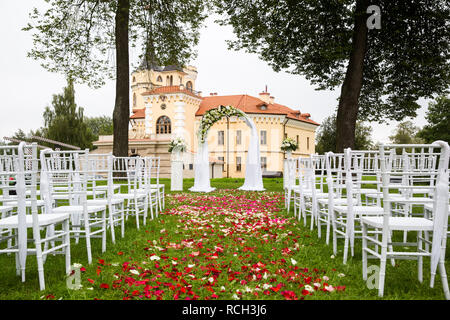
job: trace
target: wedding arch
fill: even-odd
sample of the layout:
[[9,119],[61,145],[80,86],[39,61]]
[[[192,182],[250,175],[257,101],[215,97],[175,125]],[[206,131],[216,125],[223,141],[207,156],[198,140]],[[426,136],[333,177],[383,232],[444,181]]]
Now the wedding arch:
[[258,134],[255,124],[245,113],[238,109],[231,106],[222,106],[209,110],[203,115],[197,135],[198,139],[198,147],[194,162],[194,186],[188,190],[195,192],[209,192],[215,190],[210,184],[209,161],[209,156],[207,138],[209,130],[215,123],[224,117],[231,117],[235,116],[243,119],[250,128],[251,132],[250,144],[247,153],[246,167],[244,184],[239,188],[240,190],[259,191],[265,190],[263,186],[261,165],[260,160],[260,150]]

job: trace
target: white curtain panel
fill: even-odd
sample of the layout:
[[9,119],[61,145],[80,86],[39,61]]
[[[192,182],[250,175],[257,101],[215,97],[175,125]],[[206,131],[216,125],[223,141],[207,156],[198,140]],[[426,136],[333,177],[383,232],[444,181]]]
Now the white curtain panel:
[[257,191],[264,191],[262,176],[261,162],[260,157],[260,149],[259,138],[258,134],[257,129],[253,121],[245,114],[244,120],[251,130],[251,134],[250,143],[247,154],[245,177],[244,185],[239,188],[240,190]]
[[210,192],[216,189],[212,188],[210,184],[209,161],[208,143],[206,137],[203,143],[199,139],[198,144],[198,149],[194,159],[194,186],[189,189],[190,191],[195,192]]

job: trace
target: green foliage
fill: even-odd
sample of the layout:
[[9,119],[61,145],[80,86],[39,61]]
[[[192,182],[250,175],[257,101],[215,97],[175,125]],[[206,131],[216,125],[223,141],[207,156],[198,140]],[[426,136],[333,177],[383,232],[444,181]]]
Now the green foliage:
[[[11,138],[27,142],[34,142],[32,136],[44,137],[45,135],[45,128],[40,128],[36,130],[31,130],[27,133],[21,129],[19,128],[13,135],[9,136]],[[8,141],[7,140],[5,144],[10,145],[17,145],[18,143],[19,142]],[[40,142],[38,143],[45,146],[49,146],[52,147],[48,144],[44,143]]]
[[83,108],[76,105],[75,100],[75,93],[72,80],[68,80],[68,86],[64,90],[62,94],[53,95],[52,104],[52,108],[47,106],[43,115],[45,124],[45,136],[46,138],[73,145],[80,147],[81,149],[88,148],[92,148],[92,142],[95,137],[84,121],[83,114]]
[[[405,117],[414,117],[419,106],[416,101],[421,97],[431,98],[433,94],[448,91],[450,77],[450,45],[448,19],[450,12],[449,2],[444,0],[428,1],[415,0],[409,1],[375,0],[369,3],[381,7],[381,29],[368,30],[367,49],[364,60],[363,83],[358,102],[359,109],[358,118],[362,120],[383,122],[386,118],[400,121]],[[281,0],[277,1],[269,0],[251,1],[215,0],[218,12],[224,15],[218,22],[233,26],[237,39],[228,42],[231,49],[240,50],[258,54],[261,59],[269,63],[275,71],[283,70],[304,76],[320,89],[332,89],[342,85],[346,73],[352,46],[355,0],[301,0],[297,1]]]
[[[334,114],[322,121],[321,125],[318,130],[316,139],[317,141],[316,148],[316,152],[320,154],[324,154],[329,151],[337,152],[336,147],[336,115]],[[373,149],[374,146],[372,140],[372,127],[364,124],[364,123],[359,121],[356,123],[355,138],[355,150],[368,150]]]
[[[116,62],[114,58],[117,1],[91,0],[46,0],[48,4],[48,9],[42,12],[35,8],[30,14],[30,21],[23,30],[33,32],[32,36],[34,47],[29,51],[28,56],[41,62],[42,66],[49,71],[62,73],[79,82],[86,83],[93,87],[101,87],[105,82],[105,78],[115,79]],[[199,42],[199,29],[205,17],[204,11],[205,5],[204,1],[199,0],[181,1],[129,0],[130,5],[128,38],[130,47],[143,47],[141,57],[147,56],[146,62],[164,64],[178,64],[182,65],[196,53],[191,49]]]
[[390,141],[395,144],[407,144],[422,143],[423,141],[422,139],[418,137],[418,133],[420,129],[420,128],[414,125],[412,121],[405,121],[398,124],[392,136],[389,136]]
[[428,109],[426,117],[428,124],[424,126],[417,136],[423,139],[426,143],[430,143],[438,140],[442,140],[450,143],[450,97],[441,96],[443,97],[438,97],[435,101],[430,103]]
[[86,117],[84,120],[85,123],[95,137],[94,140],[98,140],[99,136],[102,135],[112,135],[113,133],[113,121],[111,117],[107,116],[101,116],[97,117]]

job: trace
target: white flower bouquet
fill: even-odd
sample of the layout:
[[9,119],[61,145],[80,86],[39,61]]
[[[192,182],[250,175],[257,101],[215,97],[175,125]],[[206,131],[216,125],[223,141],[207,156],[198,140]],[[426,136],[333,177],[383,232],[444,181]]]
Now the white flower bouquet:
[[281,150],[286,151],[295,151],[298,149],[298,145],[296,141],[291,138],[287,138],[283,140],[281,146]]
[[184,139],[180,138],[176,138],[169,143],[169,147],[168,152],[172,153],[173,151],[177,151],[182,152],[186,151],[187,147],[185,142]]

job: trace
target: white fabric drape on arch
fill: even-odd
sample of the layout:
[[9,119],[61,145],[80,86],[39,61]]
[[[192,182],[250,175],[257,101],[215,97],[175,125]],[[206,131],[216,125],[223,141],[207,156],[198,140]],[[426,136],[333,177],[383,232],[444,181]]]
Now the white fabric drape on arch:
[[194,159],[194,186],[189,189],[190,191],[197,192],[210,192],[216,189],[212,188],[210,184],[209,159],[208,144],[206,138],[204,142],[202,143],[199,137],[198,142],[198,149]]
[[[253,121],[245,114],[242,117],[251,130],[251,135],[250,142],[247,154],[245,178],[244,185],[239,188],[240,190],[257,191],[264,191],[260,158],[260,152],[259,139],[256,127]],[[197,192],[210,192],[216,189],[210,186],[209,159],[207,137],[207,133],[203,144],[199,139],[197,152],[194,159],[194,186],[189,189],[190,191]]]
[[246,123],[251,129],[251,135],[250,142],[247,154],[246,166],[245,177],[244,185],[239,188],[240,190],[257,191],[261,191],[265,190],[263,186],[262,175],[261,163],[260,156],[260,149],[259,138],[256,127],[253,121],[247,116],[245,116],[244,119]]

